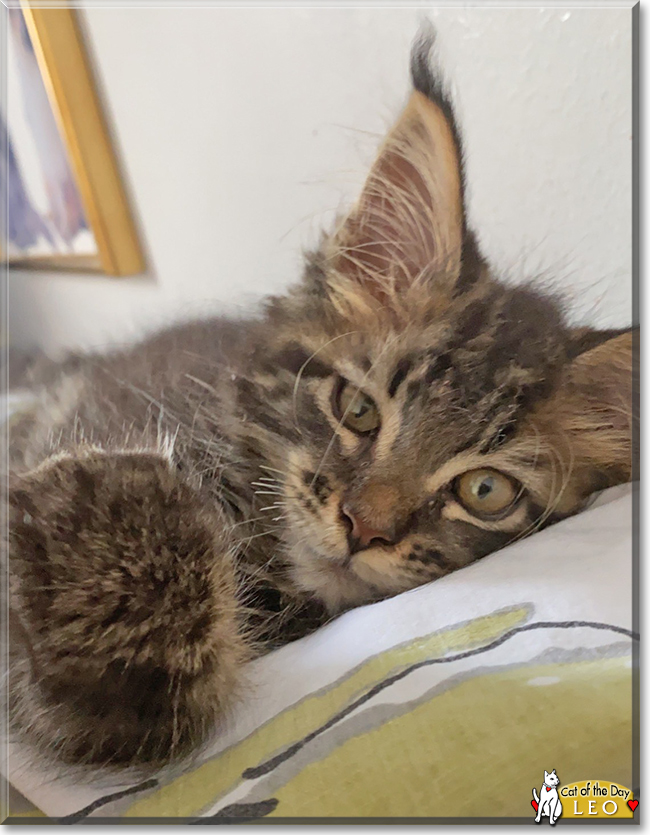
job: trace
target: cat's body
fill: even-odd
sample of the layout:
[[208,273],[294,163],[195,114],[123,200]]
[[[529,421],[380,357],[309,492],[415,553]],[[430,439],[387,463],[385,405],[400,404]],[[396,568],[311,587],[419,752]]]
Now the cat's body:
[[545,772],[544,782],[540,790],[539,797],[535,789],[533,789],[533,795],[535,800],[538,805],[535,820],[536,823],[540,823],[543,816],[549,817],[549,821],[550,825],[554,825],[556,821],[562,814],[563,809],[558,791],[559,779],[554,770],[551,773]]
[[260,648],[305,634],[337,612],[429,582],[580,508],[593,490],[630,479],[631,335],[568,328],[555,301],[531,289],[504,286],[491,274],[465,225],[458,133],[449,104],[427,69],[427,44],[413,52],[414,94],[382,150],[356,207],[309,258],[304,280],[284,297],[271,299],[260,318],[237,322],[215,320],[178,326],[122,352],[73,359],[47,372],[38,407],[13,430],[10,490],[10,703],[13,727],[30,741],[69,761],[158,762],[189,750],[211,732],[238,689],[243,662]]

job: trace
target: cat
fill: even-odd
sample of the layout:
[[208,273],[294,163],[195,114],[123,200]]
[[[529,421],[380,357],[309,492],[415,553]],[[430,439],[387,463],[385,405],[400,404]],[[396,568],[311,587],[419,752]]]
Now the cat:
[[533,788],[533,795],[536,803],[538,804],[535,822],[540,824],[542,816],[548,816],[550,825],[554,825],[556,821],[561,815],[563,811],[557,788],[560,781],[553,768],[552,773],[544,772],[544,782],[540,792],[540,796],[538,796],[535,788]]
[[557,300],[533,286],[503,285],[485,261],[466,219],[461,135],[444,83],[430,68],[431,36],[417,39],[411,58],[412,94],[379,151],[357,203],[307,256],[303,278],[283,296],[270,297],[257,317],[240,320],[217,318],[177,325],[127,349],[70,357],[59,364],[34,366],[30,380],[39,402],[12,427],[8,495],[9,529],[10,719],[12,732],[42,753],[69,763],[153,766],[190,753],[217,729],[245,684],[245,662],[261,652],[309,633],[337,614],[437,579],[582,508],[593,492],[631,479],[632,332],[570,327]]

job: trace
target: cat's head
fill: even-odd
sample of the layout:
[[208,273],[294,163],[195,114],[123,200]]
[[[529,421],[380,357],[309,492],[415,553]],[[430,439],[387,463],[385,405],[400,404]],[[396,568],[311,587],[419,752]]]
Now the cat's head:
[[260,472],[259,498],[282,531],[295,583],[319,596],[332,611],[390,595],[442,576],[550,522],[578,511],[592,491],[631,478],[631,335],[568,328],[556,301],[530,287],[503,286],[491,273],[466,227],[461,149],[451,106],[428,69],[426,44],[414,52],[413,67],[414,90],[402,116],[383,144],[356,206],[309,258],[304,282],[286,296],[271,301],[246,373],[237,383],[249,444],[262,451],[268,469]]
[[560,782],[559,778],[556,774],[555,769],[549,774],[545,769],[544,776],[544,782],[547,786],[552,787],[556,787]]

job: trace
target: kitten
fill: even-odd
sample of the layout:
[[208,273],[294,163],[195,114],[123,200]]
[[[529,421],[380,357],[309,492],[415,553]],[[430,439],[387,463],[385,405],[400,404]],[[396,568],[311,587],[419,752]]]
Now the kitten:
[[10,487],[10,713],[14,733],[67,762],[155,764],[189,752],[215,730],[242,683],[242,665],[256,652],[307,633],[338,612],[430,582],[581,508],[592,491],[631,479],[632,334],[567,327],[557,302],[534,289],[502,285],[486,264],[466,223],[460,138],[450,102],[428,66],[431,43],[423,38],[412,52],[413,92],[403,113],[385,141],[356,205],[308,258],[303,280],[283,297],[270,298],[259,318],[240,321],[217,319],[176,326],[127,351],[74,357],[31,378],[41,382],[39,404],[12,429]]

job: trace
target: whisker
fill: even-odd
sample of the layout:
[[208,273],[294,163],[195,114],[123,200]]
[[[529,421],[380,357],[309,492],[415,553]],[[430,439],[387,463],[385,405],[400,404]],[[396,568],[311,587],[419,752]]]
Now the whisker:
[[[310,488],[312,488],[321,472],[322,468],[329,453],[336,439],[338,430],[343,424],[348,414],[354,403],[354,398],[351,398],[348,406],[342,415],[321,458],[321,460],[315,472],[310,484]],[[400,338],[396,335],[392,340],[388,340],[370,367],[364,375],[360,384],[356,389],[355,395],[359,393],[363,385],[371,372],[387,350],[392,345]]]
[[292,398],[292,408],[295,428],[296,427],[302,436],[303,434],[298,422],[297,407],[297,393],[299,384],[304,370],[309,363],[315,356],[334,342],[347,336],[355,335],[359,331],[354,331],[339,335],[334,337],[314,351],[302,365],[299,370],[294,383]]
[[270,467],[266,465],[259,465],[261,469],[267,470],[273,472],[280,473],[278,474],[285,475],[284,471]]

